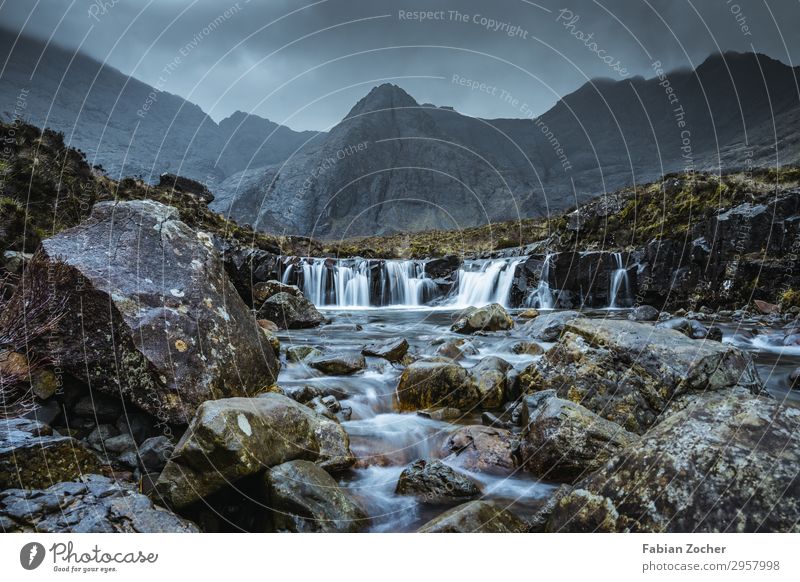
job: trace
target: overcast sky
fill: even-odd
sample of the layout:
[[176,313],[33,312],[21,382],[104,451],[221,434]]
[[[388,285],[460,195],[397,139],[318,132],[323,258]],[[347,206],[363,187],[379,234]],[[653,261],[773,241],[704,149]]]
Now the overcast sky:
[[[372,86],[389,80],[403,87],[419,101],[452,106],[464,113],[488,118],[518,117],[545,112],[562,95],[574,90],[590,78],[652,77],[652,63],[658,60],[668,69],[694,67],[712,53],[727,50],[763,52],[786,63],[800,64],[800,0],[765,1],[761,0],[573,0],[556,2],[548,0],[320,0],[57,0],[0,0],[0,24],[86,53],[152,85],[196,102],[217,121],[236,110],[253,112],[296,129],[325,129],[339,121]],[[408,13],[433,10],[432,19],[420,21]],[[467,81],[484,85],[474,90]]]

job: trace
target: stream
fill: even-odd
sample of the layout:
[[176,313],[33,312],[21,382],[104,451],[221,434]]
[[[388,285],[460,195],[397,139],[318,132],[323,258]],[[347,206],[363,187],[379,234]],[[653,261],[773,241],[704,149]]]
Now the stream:
[[[412,531],[447,508],[420,504],[416,499],[394,494],[400,472],[415,459],[442,459],[447,463],[445,444],[449,435],[461,425],[481,424],[480,414],[465,416],[453,421],[439,421],[414,413],[397,413],[393,407],[393,396],[402,368],[379,358],[369,357],[366,369],[352,376],[326,376],[302,363],[284,363],[278,383],[285,388],[309,385],[336,396],[342,405],[352,408],[351,418],[341,423],[350,436],[352,449],[358,460],[357,465],[341,478],[341,482],[364,506],[372,519],[371,531],[390,532]],[[463,338],[449,329],[459,309],[455,305],[434,307],[401,305],[389,307],[320,308],[330,323],[314,329],[283,331],[279,335],[283,349],[295,345],[321,346],[331,353],[358,354],[366,343],[403,336],[409,343],[409,354],[432,355],[436,348],[431,344],[437,340]],[[778,336],[771,338],[760,322],[718,321],[714,322],[723,329],[723,340],[752,353],[762,379],[774,397],[800,406],[800,392],[788,390],[788,376],[800,363],[800,347],[777,346]],[[499,502],[525,518],[560,484],[540,480],[519,470],[508,477],[466,472],[482,486],[483,498]],[[465,357],[459,364],[469,368],[488,355],[498,355],[520,370],[540,356],[516,355],[510,349],[515,342],[529,339],[517,330],[473,336],[479,354]],[[584,310],[583,315],[598,318],[627,318],[628,309]],[[484,292],[483,302],[493,294]],[[473,286],[473,300],[479,294]],[[520,310],[510,309],[512,317]],[[552,344],[540,343],[545,349]],[[752,335],[757,327],[761,333]]]

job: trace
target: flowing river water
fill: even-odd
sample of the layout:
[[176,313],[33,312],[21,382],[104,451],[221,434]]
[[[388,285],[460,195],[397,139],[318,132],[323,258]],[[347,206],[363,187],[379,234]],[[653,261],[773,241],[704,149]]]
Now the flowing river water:
[[[367,369],[350,376],[326,376],[301,362],[284,364],[278,382],[284,387],[313,386],[338,398],[342,405],[352,408],[351,418],[341,423],[351,438],[352,449],[358,459],[357,465],[341,479],[341,484],[360,500],[372,519],[371,531],[412,531],[447,508],[427,506],[410,497],[394,494],[400,472],[415,459],[441,459],[450,464],[445,444],[449,435],[461,425],[481,424],[479,412],[450,421],[433,420],[415,413],[397,413],[393,406],[393,398],[402,369],[380,358],[367,358]],[[438,340],[464,338],[449,330],[458,310],[454,307],[395,306],[369,309],[322,309],[330,323],[314,329],[285,331],[279,335],[283,348],[295,345],[319,346],[332,353],[358,354],[366,343],[403,336],[409,342],[411,354],[433,355]],[[728,321],[715,321],[724,331],[724,340],[752,352],[762,378],[775,398],[800,404],[800,394],[787,389],[789,373],[800,365],[800,347],[787,348],[776,345],[780,338],[762,334],[752,336],[752,330],[762,326],[758,323]],[[559,484],[540,480],[519,470],[515,474],[501,476],[477,473],[466,473],[481,485],[483,497],[501,503],[523,517],[530,514]],[[470,367],[486,356],[497,355],[520,370],[539,356],[515,355],[510,348],[519,340],[528,340],[519,329],[472,337],[479,353],[460,360],[461,366]],[[626,317],[629,310],[621,309],[583,311],[588,317]],[[552,344],[540,343],[545,350]],[[512,317],[519,310],[510,310]]]

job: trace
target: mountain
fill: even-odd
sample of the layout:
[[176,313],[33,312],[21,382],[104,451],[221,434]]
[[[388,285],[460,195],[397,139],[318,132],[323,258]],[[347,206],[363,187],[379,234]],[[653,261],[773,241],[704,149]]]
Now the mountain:
[[238,111],[218,124],[189,100],[158,90],[86,56],[23,37],[14,45],[15,35],[0,30],[0,46],[10,59],[0,77],[1,113],[64,132],[67,143],[86,151],[91,163],[100,163],[111,176],[139,175],[152,182],[164,171],[181,174],[208,183],[216,197],[212,208],[263,231],[330,238],[473,226],[495,221],[549,215],[625,186],[654,180],[666,173],[691,169],[717,171],[800,163],[800,94],[797,69],[760,54],[723,53],[711,56],[694,69],[666,73],[653,69],[654,78],[596,79],[565,96],[553,107],[536,119],[481,119],[460,114],[452,108],[419,103],[399,86],[386,84],[374,88],[329,132],[299,132],[254,115]]
[[235,174],[220,185],[215,208],[261,229],[286,231],[325,238],[473,226],[495,221],[550,214],[627,185],[657,179],[665,173],[688,169],[721,170],[800,162],[800,146],[796,122],[800,114],[796,70],[763,55],[728,53],[710,57],[694,70],[621,81],[602,79],[585,84],[537,119],[480,119],[461,115],[451,108],[420,105],[399,87],[387,83],[371,90],[338,125],[280,165]]
[[50,128],[64,133],[67,144],[85,151],[89,161],[102,166],[111,177],[141,176],[152,183],[163,172],[177,173],[212,184],[253,164],[266,165],[281,161],[316,132],[297,132],[257,116],[238,112],[218,124],[196,105],[176,95],[161,91],[81,53],[77,53],[24,36],[17,39],[15,34],[0,28],[0,54],[10,56],[0,78],[0,115],[6,119],[20,117],[37,126]]

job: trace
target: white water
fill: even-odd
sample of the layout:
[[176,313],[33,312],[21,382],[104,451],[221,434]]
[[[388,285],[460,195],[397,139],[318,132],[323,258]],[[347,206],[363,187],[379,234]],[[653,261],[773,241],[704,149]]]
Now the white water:
[[[379,262],[360,259],[328,262],[324,259],[300,259],[299,265],[289,265],[282,278],[283,283],[291,282],[297,268],[302,272],[301,285],[303,293],[315,306],[322,307],[416,306],[421,306],[434,297],[437,291],[436,284],[424,274],[424,263],[420,261],[384,261],[379,268],[377,286],[373,286],[373,269]],[[376,287],[379,291],[379,297],[372,297],[370,291]]]
[[630,298],[630,286],[628,272],[623,263],[622,253],[613,253],[616,263],[616,268],[611,275],[611,287],[609,297],[609,308],[620,308],[619,301],[625,301]]
[[[360,309],[375,307],[428,307],[433,300],[442,297],[442,292],[435,282],[425,272],[425,261],[406,260],[328,259],[304,258],[286,268],[282,279],[284,283],[298,281],[305,296],[317,307]],[[501,259],[467,260],[457,272],[456,283],[446,299],[440,302],[440,307],[459,308],[497,303],[510,308],[510,294],[518,266],[525,261],[527,256]],[[537,287],[524,300],[524,306],[540,309],[555,309],[559,290],[551,288],[551,263],[556,254],[547,254],[544,259]],[[609,308],[614,309],[629,305],[632,294],[628,271],[623,263],[623,253],[613,253],[615,267],[610,274]]]
[[458,291],[451,305],[455,307],[481,306],[493,303],[498,303],[504,306],[508,306],[510,292],[517,266],[525,260],[524,258],[478,261],[467,261],[458,273]]
[[539,309],[554,309],[555,303],[552,290],[549,283],[550,277],[550,265],[553,254],[547,254],[544,261],[537,288],[528,298],[526,302],[527,306]]

